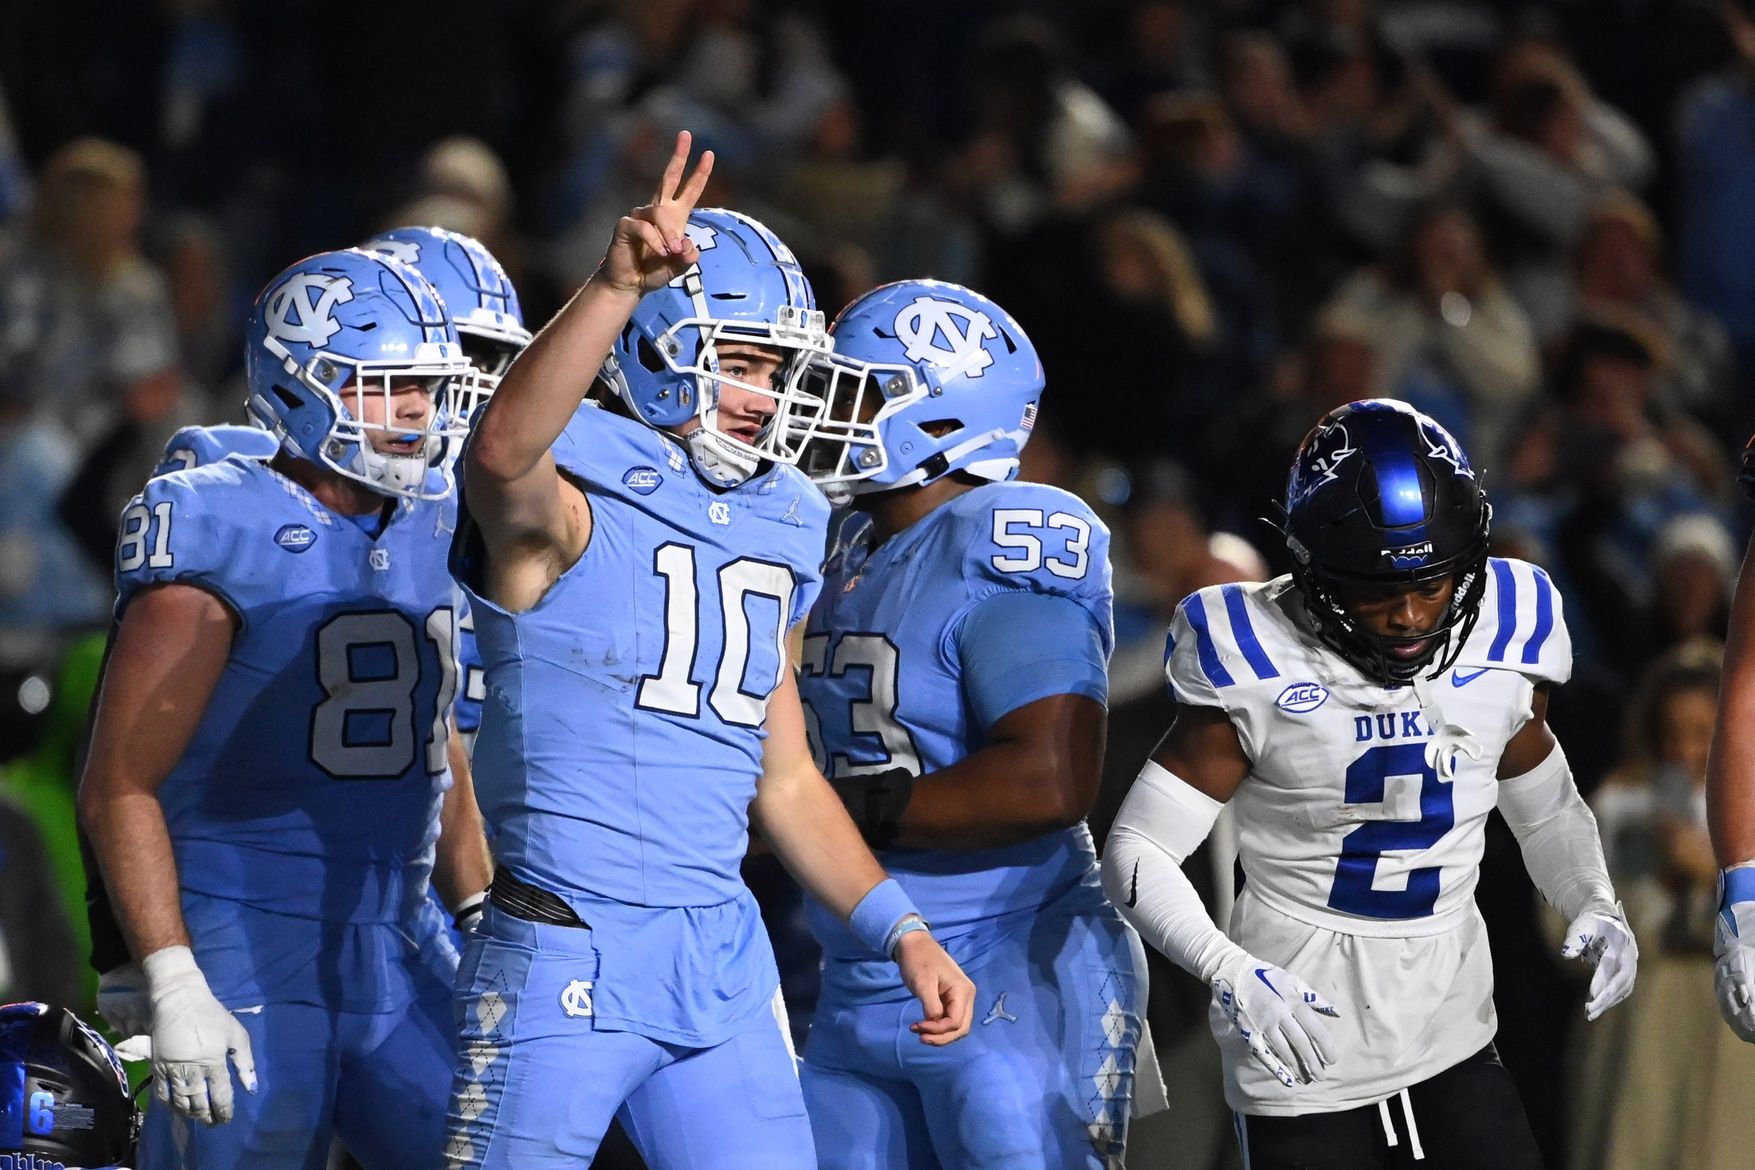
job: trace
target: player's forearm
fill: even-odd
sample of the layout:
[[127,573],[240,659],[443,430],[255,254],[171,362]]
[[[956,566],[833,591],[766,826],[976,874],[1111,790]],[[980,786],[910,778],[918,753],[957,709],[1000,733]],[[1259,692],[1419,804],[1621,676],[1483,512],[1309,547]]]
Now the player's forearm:
[[434,885],[446,906],[454,909],[486,889],[492,879],[493,861],[486,841],[484,823],[475,797],[469,763],[453,727],[449,748],[453,782],[441,806],[439,839],[436,846]]
[[1617,905],[1594,816],[1579,794],[1562,750],[1557,742],[1548,758],[1527,773],[1499,781],[1498,809],[1519,841],[1527,872],[1549,903],[1570,919],[1592,908],[1608,909]]
[[107,775],[88,773],[81,787],[79,809],[128,947],[134,956],[143,957],[169,946],[189,946],[190,940],[181,912],[179,880],[172,845],[161,805],[155,795],[141,787],[113,782]]
[[783,778],[766,774],[750,811],[764,838],[791,875],[810,896],[844,919],[867,893],[887,877],[829,784],[813,768]]
[[1185,970],[1210,983],[1245,954],[1216,926],[1181,865],[1207,836],[1222,806],[1153,762],[1148,762],[1124,801],[1103,851],[1102,886],[1111,902],[1148,943]]
[[1100,746],[1094,759],[1077,759],[1030,744],[1012,742],[989,745],[951,766],[919,778],[898,824],[897,847],[920,849],[974,849],[1002,847],[1076,825],[1088,812],[1101,764]]
[[452,752],[453,784],[441,805],[440,834],[436,847],[433,882],[445,905],[454,909],[468,899],[484,891],[492,881],[493,863],[486,839],[483,820],[475,799],[471,777],[466,762],[459,768],[460,749]]
[[1707,795],[1708,818],[1716,860],[1722,868],[1755,859],[1755,562],[1755,541],[1745,556],[1732,605],[1717,721],[1707,768]]
[[610,352],[614,342],[640,300],[637,292],[616,288],[595,277],[587,282],[511,366],[476,425],[469,445],[469,472],[505,482],[515,481],[530,473],[564,430]]

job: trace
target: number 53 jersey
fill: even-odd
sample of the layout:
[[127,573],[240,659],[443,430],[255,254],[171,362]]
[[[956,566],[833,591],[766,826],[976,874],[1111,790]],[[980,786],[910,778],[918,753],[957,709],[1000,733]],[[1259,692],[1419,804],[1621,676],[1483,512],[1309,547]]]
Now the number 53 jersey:
[[1290,1093],[1225,1043],[1228,1094],[1235,1109],[1268,1114],[1355,1107],[1412,1084],[1478,1051],[1495,1032],[1486,941],[1473,900],[1488,815],[1497,802],[1497,764],[1506,744],[1531,717],[1535,686],[1566,681],[1572,653],[1558,593],[1543,570],[1520,560],[1490,559],[1479,619],[1451,668],[1398,689],[1377,686],[1317,639],[1292,579],[1208,587],[1186,598],[1171,625],[1166,672],[1178,703],[1223,709],[1253,767],[1233,798],[1245,884],[1228,931],[1241,946],[1296,973],[1334,999],[1342,1015],[1335,1028],[1343,1052],[1326,1082]]
[[[1029,483],[999,483],[973,488],[871,549],[869,517],[849,514],[825,571],[824,594],[807,624],[800,689],[814,752],[826,775],[845,777],[902,767],[919,776],[947,768],[986,745],[988,730],[1001,716],[1049,695],[1073,693],[1106,702],[1106,678],[1089,676],[1090,658],[1105,664],[1112,647],[1112,598],[1107,531],[1082,500],[1058,489]],[[1095,878],[1095,851],[1083,822],[1018,844],[981,850],[889,850],[880,857],[966,972],[977,970],[1001,937],[1048,909],[1088,914],[1106,908]],[[1089,655],[1021,673],[993,663],[992,646],[970,645],[977,607],[1016,593],[1061,599],[1098,644]],[[859,946],[836,916],[807,899],[810,927],[825,949],[825,983],[847,994],[877,998],[905,995],[892,965]],[[1027,644],[1031,630],[1009,630],[1010,638]]]
[[441,502],[400,501],[376,538],[259,460],[236,457],[154,478],[123,513],[117,555],[118,616],[146,588],[170,582],[198,587],[220,599],[236,618],[236,632],[222,675],[187,749],[159,789],[184,891],[300,919],[353,924],[402,922],[424,894],[441,795],[449,785],[446,716],[455,684],[456,591],[444,564],[447,512]]

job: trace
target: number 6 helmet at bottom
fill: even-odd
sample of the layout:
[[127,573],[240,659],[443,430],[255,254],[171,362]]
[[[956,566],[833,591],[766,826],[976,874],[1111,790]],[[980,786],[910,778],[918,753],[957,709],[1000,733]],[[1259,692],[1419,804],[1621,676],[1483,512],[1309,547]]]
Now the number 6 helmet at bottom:
[[0,1006],[0,1158],[11,1154],[21,1168],[76,1170],[106,1170],[133,1165],[140,1115],[130,1094],[120,1060],[107,1042],[69,1010],[36,1001]]
[[1034,425],[1045,378],[1037,351],[1015,319],[991,299],[961,285],[933,280],[907,280],[878,287],[847,305],[830,328],[834,352],[812,361],[807,386],[827,400],[799,466],[820,486],[861,494],[929,483],[956,470],[993,482],[1015,477],[1020,453]]

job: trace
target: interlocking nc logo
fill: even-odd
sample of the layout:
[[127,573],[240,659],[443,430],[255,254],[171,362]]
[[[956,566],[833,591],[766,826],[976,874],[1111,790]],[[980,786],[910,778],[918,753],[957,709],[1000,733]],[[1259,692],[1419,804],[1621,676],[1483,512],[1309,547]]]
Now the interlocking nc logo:
[[379,240],[371,246],[371,250],[406,264],[418,267],[421,250],[420,244],[413,241],[391,240]]
[[964,374],[979,378],[994,359],[981,342],[997,336],[997,331],[987,314],[952,301],[931,297],[920,297],[900,311],[894,323],[895,332],[906,348],[906,356],[913,361],[924,361],[942,370],[946,376]]
[[731,512],[728,504],[722,501],[714,501],[709,504],[708,513],[710,520],[716,525],[729,525],[731,518]]
[[560,1002],[564,1013],[570,1018],[591,1017],[594,1010],[592,999],[593,982],[588,980],[572,980],[561,993]]
[[332,317],[336,307],[354,299],[349,278],[302,272],[292,277],[271,295],[266,310],[268,334],[279,341],[321,346],[342,327]]

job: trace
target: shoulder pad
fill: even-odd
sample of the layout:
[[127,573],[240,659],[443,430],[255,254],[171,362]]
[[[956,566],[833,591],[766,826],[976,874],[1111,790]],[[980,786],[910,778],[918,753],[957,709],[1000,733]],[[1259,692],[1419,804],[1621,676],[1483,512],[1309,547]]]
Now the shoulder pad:
[[1089,607],[1097,617],[1104,634],[1106,652],[1113,649],[1113,590],[1108,529],[1083,500],[1072,494],[1048,485],[1012,482],[983,486],[951,501],[948,538],[961,550],[964,574],[972,596],[1015,590],[1065,596]]
[[1544,569],[1519,559],[1489,558],[1486,571],[1486,581],[1479,618],[1455,665],[1515,670],[1539,682],[1564,683],[1570,676],[1572,668],[1572,647],[1559,592]]
[[169,440],[153,474],[157,477],[180,469],[196,467],[219,461],[234,454],[257,459],[270,459],[280,447],[277,439],[268,432],[253,426],[224,424],[207,426],[190,426],[179,429]]
[[141,587],[178,581],[196,584],[229,600],[226,578],[237,568],[237,518],[260,511],[232,498],[242,494],[244,469],[219,463],[154,477],[121,513],[115,559],[118,616]]
[[1253,683],[1279,679],[1281,675],[1258,631],[1266,628],[1267,616],[1259,608],[1262,585],[1234,583],[1204,588],[1186,597],[1178,606],[1166,643],[1166,674],[1174,700],[1183,704],[1229,708],[1237,701],[1236,693]]

